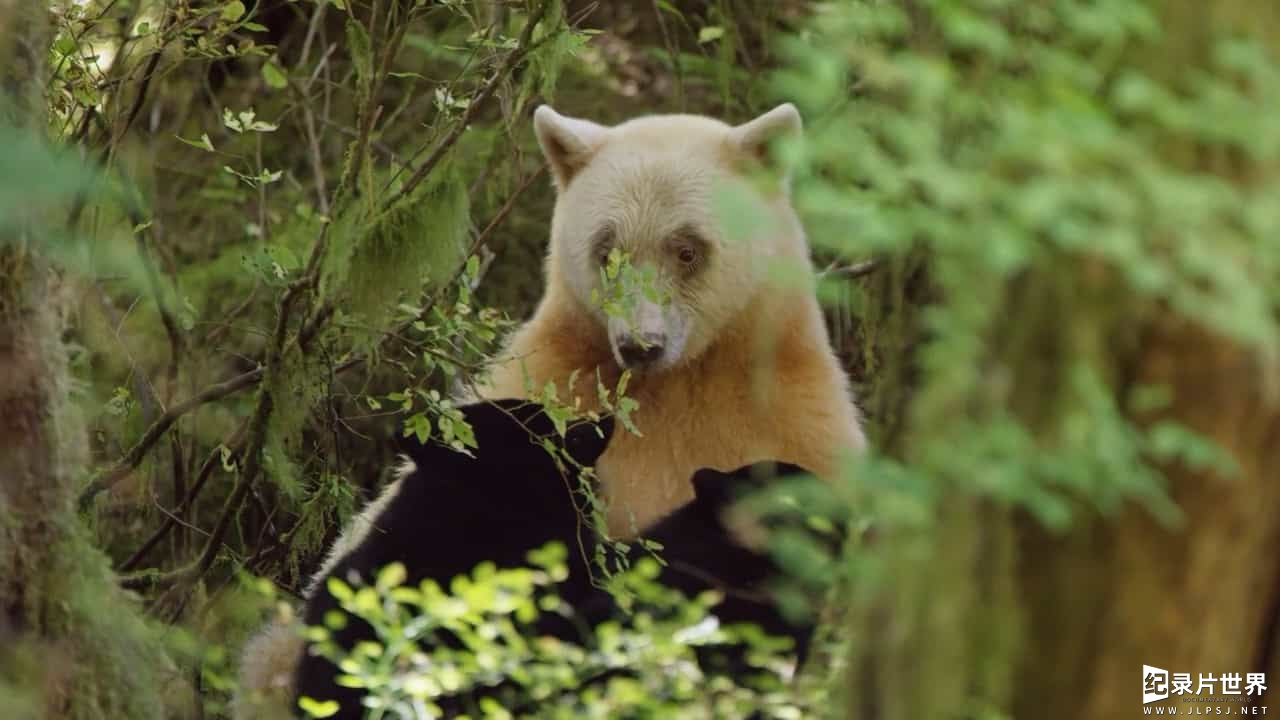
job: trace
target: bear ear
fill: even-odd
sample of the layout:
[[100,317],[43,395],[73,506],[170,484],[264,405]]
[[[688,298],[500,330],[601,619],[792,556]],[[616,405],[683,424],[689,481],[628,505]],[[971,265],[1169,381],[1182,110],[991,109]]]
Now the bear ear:
[[587,163],[594,152],[602,143],[607,132],[606,127],[590,121],[563,116],[548,105],[540,105],[534,113],[534,125],[537,138],[543,153],[550,165],[558,188],[563,190],[571,180]]
[[738,500],[765,488],[775,479],[786,476],[810,474],[799,466],[781,462],[767,461],[744,466],[728,472],[705,468],[696,471],[691,480],[697,501],[715,509],[724,509]]
[[574,461],[583,466],[593,466],[607,447],[614,430],[615,422],[613,416],[605,415],[596,422],[579,422],[567,428],[564,442],[566,451]]
[[691,479],[695,498],[698,503],[713,508],[720,508],[730,503],[734,496],[732,490],[734,479],[732,475],[710,468],[703,468],[696,471]]
[[777,171],[785,177],[790,169],[770,154],[770,147],[773,142],[783,137],[798,137],[802,132],[802,120],[799,112],[792,103],[784,103],[750,121],[736,127],[731,132],[731,141],[739,152],[762,163],[771,169]]

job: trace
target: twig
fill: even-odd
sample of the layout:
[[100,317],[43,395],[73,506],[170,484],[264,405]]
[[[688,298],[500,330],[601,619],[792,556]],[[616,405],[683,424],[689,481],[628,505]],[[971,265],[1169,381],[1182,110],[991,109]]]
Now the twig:
[[[175,586],[192,584],[207,571],[216,557],[226,533],[260,473],[268,423],[275,405],[271,383],[260,385],[257,403],[247,426],[243,466],[199,557],[191,564],[161,575],[149,573],[122,579],[127,588],[161,585]],[[262,363],[258,368],[233,380],[241,382],[243,387],[271,376],[277,371],[281,360],[288,350],[286,344],[293,307],[298,298],[318,282],[321,262],[327,246],[329,223],[324,223],[301,275],[287,286],[278,299],[275,326]],[[348,190],[358,171],[362,154],[382,109],[376,102],[376,87],[367,98],[359,120],[360,136],[356,141],[354,157],[335,192],[339,196]],[[139,463],[149,447],[177,418],[175,414],[162,428],[159,423],[152,426],[126,458],[132,465],[118,474],[93,482],[82,496],[82,508],[96,493],[109,486],[105,480],[116,481]],[[298,346],[305,346],[331,312],[322,304],[300,329],[297,339]],[[384,51],[381,68],[386,70],[406,29],[400,27]]]
[[255,282],[249,293],[232,310],[228,312],[226,318],[207,333],[201,345],[208,346],[217,343],[225,333],[229,331],[233,325],[233,321],[237,319],[250,308],[262,284],[260,280]]
[[183,514],[192,506],[216,467],[222,462],[222,451],[224,446],[228,448],[233,457],[238,453],[247,424],[243,422],[227,442],[213,449],[202,464],[197,474],[196,480],[172,514],[168,514],[164,523],[127,559],[117,569],[121,573],[133,570],[176,524],[177,517]]
[[[147,429],[139,440],[114,467],[94,478],[79,496],[78,503],[81,511],[87,511],[97,495],[118,483],[140,464],[152,447],[179,418],[207,403],[216,401],[259,383],[265,374],[265,362],[259,367],[213,386],[186,400],[170,407]],[[461,275],[470,256],[479,251],[514,208],[518,200],[544,170],[540,168],[521,182],[473,241],[461,264],[442,288],[451,286]],[[300,347],[305,348],[334,310],[332,303],[321,304],[300,329],[295,342]],[[398,325],[383,336],[385,340],[407,331],[413,323],[424,319],[435,305],[434,298],[412,318]],[[360,355],[342,362],[333,368],[335,373],[345,372],[367,361],[371,355]],[[297,292],[302,289],[301,278],[289,287]],[[276,331],[281,332],[279,322]]]
[[[138,234],[136,244],[149,289],[154,298],[170,347],[170,354],[166,374],[169,384],[166,396],[173,391],[184,346],[182,334],[168,302],[147,240],[148,236],[155,237],[154,232],[150,228],[137,230]],[[139,228],[146,222],[140,210],[135,207],[128,213],[135,228]]]
[[873,259],[849,265],[839,265],[837,261],[832,263],[818,273],[819,277],[839,276],[851,279],[862,277],[870,274],[881,267],[883,260]]
[[[517,201],[532,183],[546,170],[541,167],[521,182],[482,230],[473,240],[462,262],[451,275],[449,280],[441,285],[441,290],[452,286],[461,276],[470,257],[479,251],[514,208]],[[414,316],[400,323],[390,330],[384,333],[379,345],[408,331],[414,323],[424,320],[438,303],[440,296],[439,290]],[[334,367],[334,372],[341,373],[358,366],[377,354],[378,347],[369,353],[349,358]]]
[[669,56],[675,80],[677,97],[677,106],[681,111],[685,111],[685,92],[683,70],[677,45],[673,43],[663,16],[663,11],[656,0],[652,0],[651,3],[662,41]]
[[191,581],[201,576],[212,564],[226,532],[252,484],[252,480],[259,472],[267,422],[273,409],[270,392],[263,391],[249,424],[250,437],[243,470],[239,476],[232,492],[224,503],[223,509],[205,544],[200,556],[193,563],[164,574],[144,573],[121,578],[121,586],[131,589],[142,589],[147,587],[168,586]]
[[315,121],[314,113],[303,90],[295,82],[290,82],[289,86],[296,94],[303,110],[304,126],[307,136],[311,154],[311,161],[318,202],[321,212],[328,220],[330,212],[328,197],[328,191],[325,179],[323,156]]
[[137,467],[152,447],[175,422],[187,413],[207,403],[216,401],[258,383],[264,374],[262,366],[210,387],[190,398],[169,408],[150,426],[139,440],[114,467],[94,478],[79,495],[78,504],[81,511],[87,511],[97,495],[115,485]]
[[[109,129],[106,141],[99,155],[100,160],[105,164],[112,156],[118,143],[128,131],[139,114],[148,94],[151,83],[159,63],[171,39],[165,36],[174,22],[174,15],[166,6],[160,30],[160,37],[165,38],[148,59],[141,78],[138,90],[121,126],[117,132]],[[77,195],[68,215],[67,227],[75,227],[88,201],[87,193],[82,192]]]
[[393,206],[413,191],[430,173],[456,143],[481,108],[494,93],[501,83],[527,54],[534,29],[545,14],[549,3],[541,1],[526,23],[517,41],[517,46],[508,53],[499,67],[467,106],[451,130],[438,142],[425,160],[418,166],[396,194],[384,204],[384,209]]

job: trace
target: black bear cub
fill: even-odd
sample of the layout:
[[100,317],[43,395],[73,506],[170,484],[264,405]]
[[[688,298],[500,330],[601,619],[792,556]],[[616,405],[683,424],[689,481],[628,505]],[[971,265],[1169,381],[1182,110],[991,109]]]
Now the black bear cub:
[[[611,594],[592,583],[594,568],[588,566],[599,541],[585,518],[581,466],[591,466],[604,450],[613,429],[612,419],[572,426],[561,439],[540,406],[531,402],[506,400],[469,405],[461,409],[475,432],[478,448],[473,458],[435,444],[408,443],[405,449],[416,468],[401,481],[401,488],[375,522],[375,527],[350,553],[335,564],[329,576],[347,579],[354,575],[367,582],[386,564],[403,563],[409,587],[431,578],[447,589],[450,579],[470,572],[480,562],[489,561],[501,568],[525,566],[528,552],[555,540],[568,549],[568,577],[555,590],[575,615],[573,623],[548,616],[533,631],[578,644],[591,638],[580,630],[622,615]],[[696,498],[640,533],[662,546],[659,582],[691,596],[709,589],[721,590],[724,598],[712,611],[723,624],[753,623],[769,634],[793,638],[797,657],[803,661],[813,630],[812,621],[790,622],[770,598],[768,584],[781,573],[764,551],[747,546],[726,522],[726,512],[740,495],[761,485],[765,475],[804,473],[795,466],[763,464],[726,473],[703,469],[692,478]],[[295,696],[339,702],[336,718],[362,718],[362,690],[339,686],[337,669],[325,658],[306,651],[295,675]],[[737,675],[748,668],[735,647],[701,650],[698,658],[707,670]],[[307,606],[303,620],[307,626],[323,626],[326,613],[340,608],[322,580]],[[332,634],[337,645],[348,650],[375,633],[365,622],[349,616],[344,627]],[[547,440],[573,459],[573,463],[558,463],[540,443]],[[649,552],[632,543],[634,556]]]
[[[556,540],[569,549],[594,542],[589,525],[583,521],[580,468],[593,465],[606,446],[614,425],[610,417],[596,424],[580,423],[569,427],[561,438],[540,405],[518,399],[472,404],[461,409],[478,445],[472,457],[433,442],[423,444],[407,441],[401,446],[416,467],[401,479],[399,491],[378,516],[368,534],[319,581],[302,617],[307,627],[323,626],[326,613],[341,608],[326,586],[328,576],[348,580],[354,575],[369,584],[380,569],[396,561],[405,565],[408,587],[433,578],[445,588],[454,577],[470,573],[479,562],[490,561],[502,569],[525,566],[528,552]],[[362,718],[362,690],[337,685],[335,665],[307,648],[295,673],[294,696],[337,701],[341,708],[336,718]],[[348,615],[346,625],[332,634],[337,646],[349,650],[362,640],[376,637],[368,623]],[[589,583],[586,562],[580,553],[569,552],[570,577]],[[558,589],[567,604],[582,600],[585,588],[575,592],[568,582]],[[546,441],[573,462],[551,455],[541,442]]]

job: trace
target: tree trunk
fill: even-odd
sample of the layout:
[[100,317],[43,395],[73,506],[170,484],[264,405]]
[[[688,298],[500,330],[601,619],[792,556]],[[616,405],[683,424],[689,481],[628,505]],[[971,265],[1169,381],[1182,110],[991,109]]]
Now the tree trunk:
[[[886,526],[871,546],[867,574],[880,582],[855,585],[851,661],[845,672],[847,717],[863,719],[980,718],[1125,720],[1143,716],[1143,665],[1191,675],[1193,695],[1202,674],[1219,679],[1192,704],[1177,696],[1145,707],[1178,707],[1178,714],[1258,714],[1280,695],[1280,369],[1274,350],[1245,345],[1135,293],[1104,266],[1079,266],[1040,264],[1001,291],[975,281],[971,294],[1001,307],[998,337],[982,337],[982,359],[991,356],[1013,390],[997,398],[1045,448],[1053,448],[1060,414],[1053,403],[1070,367],[1088,366],[1105,386],[1104,398],[1141,428],[1170,420],[1209,440],[1233,459],[1235,473],[1171,463],[1160,468],[1181,521],[1163,522],[1131,500],[1113,514],[1076,504],[1069,527],[1050,532],[1039,521],[963,492],[946,490],[920,528]],[[979,389],[951,404],[921,412],[910,364],[901,362],[926,336],[915,296],[929,296],[928,260],[920,271],[906,258],[894,257],[867,282],[870,324],[897,374],[875,378],[867,408],[881,422],[875,447],[909,467],[928,462],[914,448],[940,435],[991,407]],[[1216,3],[1183,1],[1148,4],[1164,21],[1157,55],[1124,58],[1163,80],[1191,78],[1209,63],[1211,37],[1250,33],[1273,49],[1280,40],[1280,5],[1239,0]],[[1155,145],[1173,164],[1244,187],[1277,182],[1274,154],[1267,163],[1189,142]],[[1225,696],[1221,676],[1264,672],[1270,690],[1241,702],[1202,702]],[[1156,414],[1129,409],[1137,387],[1165,387],[1173,401]],[[1239,263],[1239,252],[1273,250],[1274,239],[1260,238],[1252,245],[1222,243],[1222,262]],[[1270,337],[1278,336],[1273,309]],[[1276,282],[1259,274],[1249,282]]]
[[[1028,522],[1020,534],[1020,576],[1028,627],[1014,717],[1116,719],[1137,717],[1143,712],[1139,688],[1143,664],[1190,675],[1195,689],[1201,675],[1266,673],[1270,684],[1280,683],[1280,554],[1280,367],[1274,359],[1170,314],[1134,330],[1140,339],[1135,356],[1127,359],[1134,385],[1165,386],[1172,392],[1173,405],[1161,414],[1212,440],[1233,457],[1239,471],[1232,476],[1178,465],[1163,468],[1172,497],[1185,517],[1178,527],[1165,527],[1141,509],[1130,507],[1116,517],[1094,520],[1063,538],[1054,538]],[[1272,43],[1280,39],[1280,6],[1238,0],[1208,4],[1183,0],[1158,6],[1166,27],[1161,57],[1144,58],[1155,74],[1172,78],[1204,63],[1209,55],[1208,30],[1233,30]],[[1254,167],[1194,148],[1169,148],[1209,172],[1243,184],[1261,181],[1274,167]],[[1177,707],[1180,715],[1198,707],[1199,712],[1241,714],[1240,703],[1184,703],[1176,699],[1147,706]],[[1249,713],[1280,697],[1280,688],[1251,699]],[[1221,682],[1200,697],[1224,697]]]
[[[1143,510],[1130,508],[1115,518],[1093,521],[1065,538],[1053,538],[1029,522],[1021,536],[1021,576],[1029,630],[1014,717],[1121,719],[1140,714],[1139,678],[1144,664],[1176,673],[1189,673],[1197,688],[1200,674],[1268,672],[1269,678],[1280,679],[1267,664],[1276,603],[1276,549],[1280,544],[1280,470],[1280,407],[1268,397],[1277,372],[1259,357],[1188,322],[1169,319],[1144,332],[1136,382],[1171,387],[1176,400],[1166,414],[1211,439],[1235,458],[1240,472],[1231,478],[1178,466],[1164,469],[1174,498],[1186,518],[1179,527],[1164,527]],[[1238,703],[1221,703],[1223,713],[1239,714]],[[1175,701],[1150,705],[1180,706],[1180,715],[1191,705]],[[1196,707],[1216,713],[1218,704],[1197,702]],[[1219,683],[1215,692],[1201,697],[1223,697]],[[1252,704],[1268,705],[1266,696]]]
[[[41,257],[42,220],[50,221],[35,209],[30,217],[0,218],[0,668],[0,716],[24,718],[140,718],[161,717],[162,668],[172,667],[138,614],[117,589],[102,556],[87,542],[70,500],[88,452],[83,422],[69,396],[68,367],[57,287],[59,279]],[[44,63],[50,37],[45,4],[20,0],[0,0],[0,131],[8,153],[16,143],[42,148],[44,132]],[[21,167],[23,178],[1,178],[20,197],[24,187],[47,189],[54,180],[46,174],[47,152],[17,152],[16,157],[33,158],[33,168]]]

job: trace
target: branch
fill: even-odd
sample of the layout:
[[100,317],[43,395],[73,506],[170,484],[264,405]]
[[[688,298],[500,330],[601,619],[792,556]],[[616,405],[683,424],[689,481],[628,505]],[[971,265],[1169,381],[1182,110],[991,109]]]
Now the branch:
[[[167,35],[175,20],[174,14],[166,5],[159,34],[162,40],[149,56],[141,78],[138,90],[118,132],[108,127],[106,141],[99,154],[99,161],[106,165],[113,155],[116,146],[133,125],[147,98],[152,80],[157,71],[158,65],[171,40]],[[68,215],[67,227],[75,227],[88,201],[87,194],[82,192],[77,195]],[[83,127],[87,132],[87,124]]]
[[[159,585],[171,586],[195,581],[213,564],[226,532],[260,472],[263,449],[266,441],[268,421],[274,409],[274,400],[269,383],[259,391],[257,403],[248,424],[244,465],[216,523],[199,557],[191,564],[161,575],[149,573],[123,578],[121,583],[128,588],[137,589]],[[285,351],[285,342],[291,308],[299,293],[308,287],[313,279],[310,272],[291,283],[280,296],[277,305],[276,325],[261,369],[246,374],[259,373],[259,380],[269,370],[274,370]]]
[[201,465],[195,482],[172,513],[167,515],[164,523],[126,560],[121,564],[117,571],[121,573],[133,570],[141,561],[177,523],[177,518],[188,510],[194,503],[215,468],[221,461],[222,446],[228,447],[233,456],[238,454],[242,446],[244,433],[248,425],[243,423],[226,443],[214,448]]
[[142,573],[121,578],[121,586],[135,590],[158,586],[169,586],[199,578],[212,564],[222,543],[223,538],[259,471],[267,424],[273,407],[270,392],[263,392],[248,427],[250,432],[244,466],[231,493],[224,503],[223,509],[199,557],[193,563],[164,574]]
[[385,333],[378,347],[366,354],[349,358],[334,367],[334,373],[342,373],[364,363],[371,357],[375,356],[382,344],[408,331],[415,323],[426,319],[439,300],[441,291],[457,282],[465,270],[467,260],[481,249],[514,208],[518,200],[532,183],[543,174],[546,168],[540,167],[517,186],[480,233],[476,235],[464,256],[462,263],[456,268],[449,278],[433,296],[414,316],[400,323]]
[[[184,345],[182,333],[166,297],[147,236],[155,241],[156,237],[153,227],[136,230],[138,234],[136,244],[148,286],[152,294],[170,345],[170,355],[166,373],[169,386],[166,390],[166,400],[170,399],[174,389]],[[135,206],[129,212],[130,220],[136,228],[140,228],[146,221],[140,209]]]
[[185,414],[207,403],[219,400],[258,383],[264,374],[264,367],[259,367],[223,382],[209,387],[195,396],[169,408],[150,426],[139,440],[114,467],[94,478],[81,493],[78,499],[78,505],[81,511],[87,511],[97,495],[115,485],[139,465],[149,451],[170,427]]
[[534,29],[546,13],[549,2],[541,2],[529,17],[513,50],[507,54],[502,63],[478,93],[467,106],[462,115],[447,135],[439,141],[425,160],[414,171],[398,192],[384,204],[384,208],[390,208],[409,194],[422,182],[439,163],[464,132],[481,108],[490,98],[504,79],[513,71],[515,67],[528,53]]
[[851,279],[859,278],[873,273],[882,266],[883,260],[873,259],[849,265],[839,265],[838,262],[833,262],[817,274],[820,278],[831,276],[839,276]]

